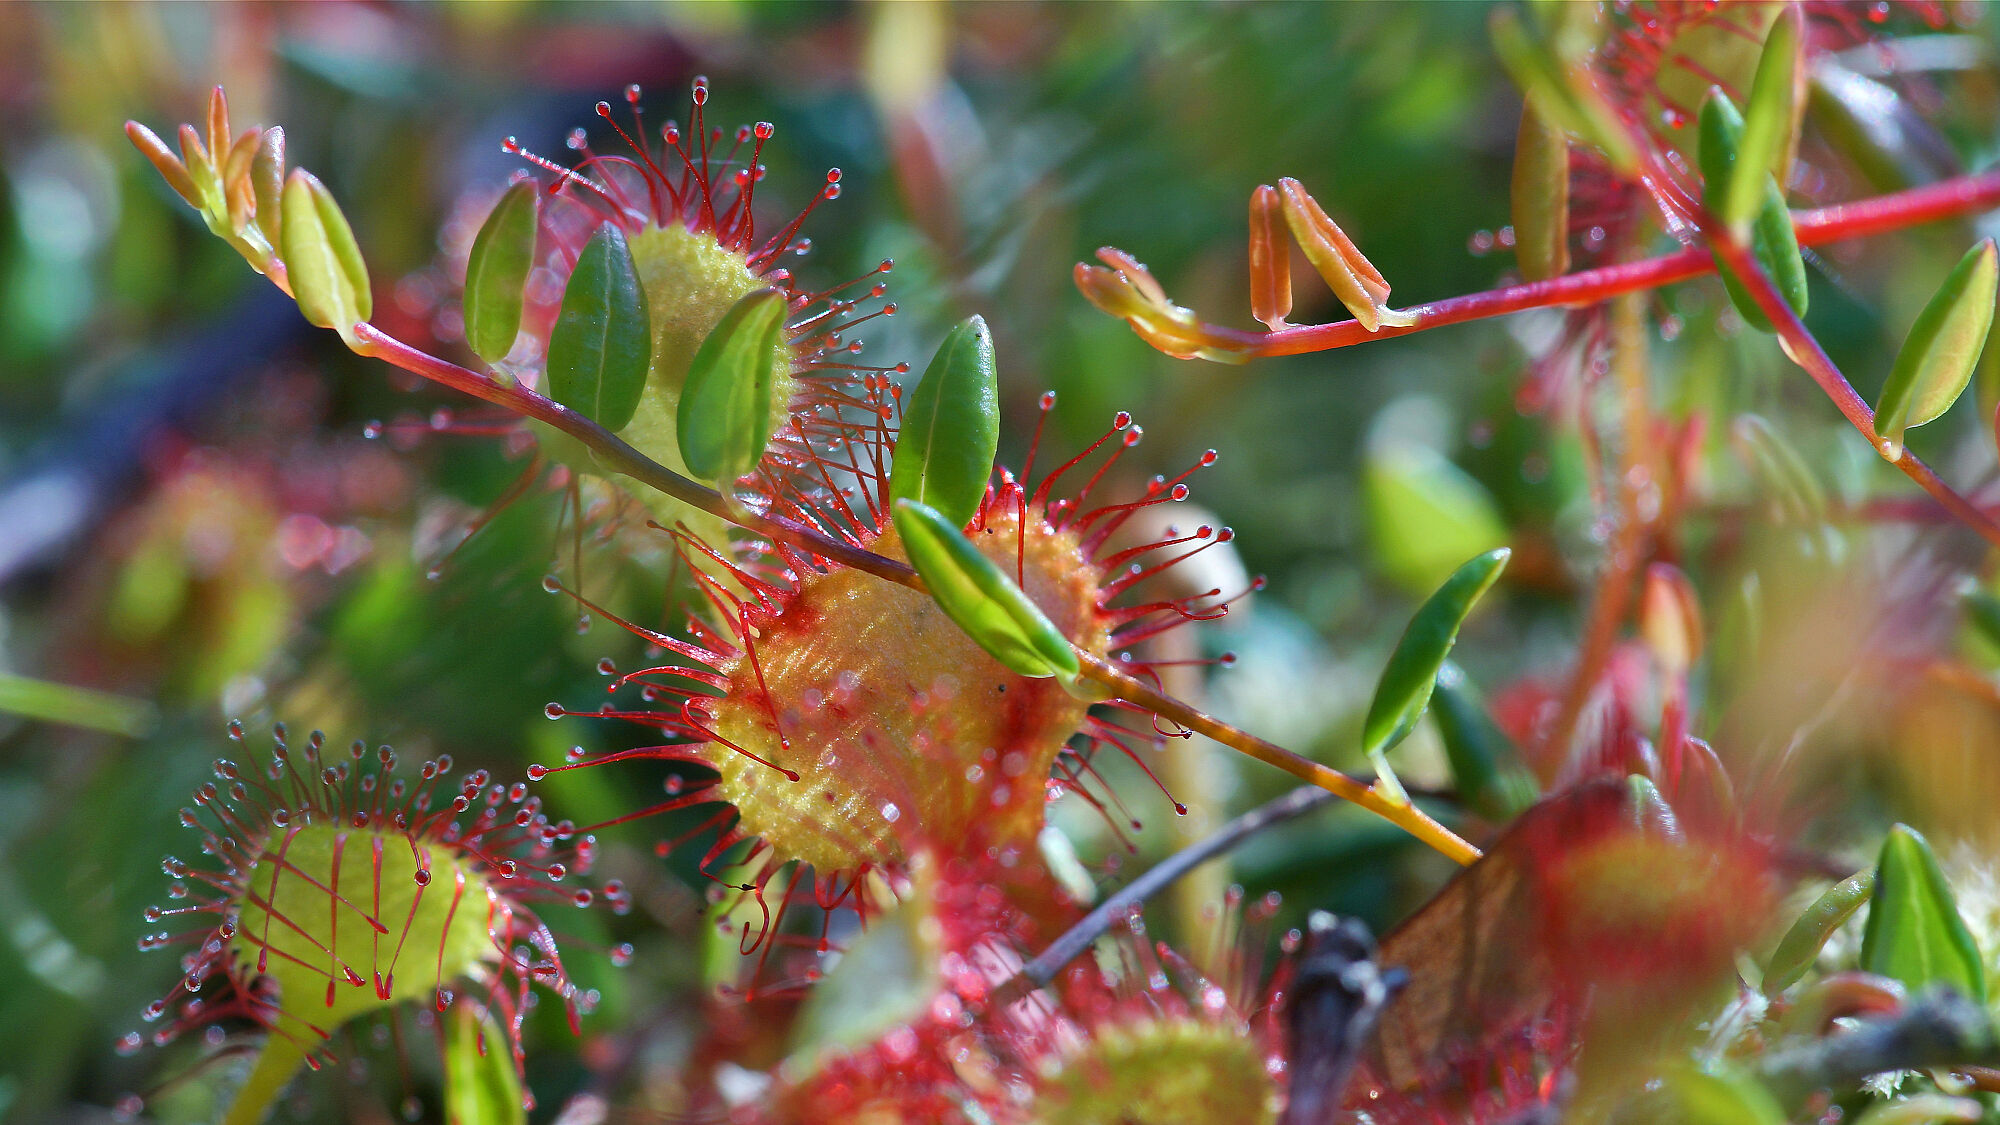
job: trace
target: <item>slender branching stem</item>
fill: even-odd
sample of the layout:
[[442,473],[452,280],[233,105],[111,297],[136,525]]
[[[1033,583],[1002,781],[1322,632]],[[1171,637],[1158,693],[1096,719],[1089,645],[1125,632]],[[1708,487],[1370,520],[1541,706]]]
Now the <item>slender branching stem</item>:
[[1046,986],[1066,966],[1108,930],[1131,915],[1150,898],[1198,866],[1229,851],[1269,827],[1295,818],[1322,806],[1333,798],[1331,791],[1304,785],[1232,819],[1207,837],[1188,846],[1159,863],[1110,896],[1021,968],[1016,978],[1034,987]]
[[[605,470],[630,477],[699,510],[886,580],[921,590],[924,583],[909,566],[792,520],[729,503],[722,495],[655,462],[592,420],[524,386],[499,380],[429,355],[364,322],[353,329],[360,353],[553,427],[583,443]],[[1415,325],[1369,333],[1353,322],[1291,328],[1268,334],[1214,330],[1251,345],[1253,355],[1282,355],[1316,351],[1539,307],[1587,305],[1714,271],[1714,258],[1696,248],[1678,253],[1413,307]],[[1356,779],[1206,715],[1086,652],[1079,652],[1085,676],[1122,698],[1381,815],[1462,864],[1478,859],[1480,852],[1410,803],[1394,801]],[[1813,244],[1869,235],[2000,205],[2000,169],[1869,200],[1803,213],[1795,218],[1802,243]],[[1872,444],[1879,444],[1870,411],[1775,291],[1747,250],[1706,223],[1715,255],[1729,264],[1778,327],[1788,353],[1808,370]],[[1903,450],[1895,463],[1952,513],[2000,545],[2000,526],[1941,481],[1916,455]]]
[[1620,468],[1613,486],[1614,521],[1601,575],[1597,580],[1574,669],[1556,716],[1544,733],[1545,745],[1559,757],[1566,755],[1579,723],[1611,657],[1631,607],[1637,577],[1653,550],[1654,529],[1643,513],[1640,497],[1644,489],[1664,487],[1663,466],[1651,455],[1650,414],[1646,400],[1647,378],[1640,297],[1629,293],[1614,301],[1612,320],[1614,370],[1622,392]]
[[1172,698],[1094,655],[1078,650],[1083,675],[1123,699],[1313,784],[1383,817],[1459,863],[1470,864],[1481,856],[1479,849],[1455,835],[1413,804],[1391,799],[1364,782],[1222,722],[1180,700]]
[[[2000,524],[1952,488],[1906,446],[1886,446],[1875,426],[1873,412],[1779,292],[1756,258],[1737,237],[1696,202],[1684,200],[1715,256],[1725,263],[1773,325],[1785,354],[1811,377],[1854,428],[1893,464],[1954,516],[1994,545],[2000,545]],[[1988,207],[2000,200],[1986,199]],[[1995,177],[1995,171],[1982,176]]]
[[[585,444],[605,469],[625,475],[706,512],[860,570],[915,589],[925,589],[921,580],[909,566],[797,523],[725,503],[721,495],[658,464],[587,417],[517,384],[507,384],[419,351],[365,323],[354,329],[363,355],[387,361],[410,372],[552,426]],[[1471,863],[1480,853],[1411,804],[1389,800],[1361,782],[1224,723],[1121,672],[1086,652],[1078,651],[1087,675],[1119,697],[1293,774],[1385,817],[1460,863]]]
[[813,552],[841,564],[921,590],[922,584],[908,564],[886,558],[797,522],[728,503],[720,493],[672,471],[649,458],[588,417],[516,383],[507,383],[429,355],[363,322],[354,329],[362,355],[377,358],[442,385],[554,427],[587,446],[602,469],[630,477],[684,503],[735,524]]

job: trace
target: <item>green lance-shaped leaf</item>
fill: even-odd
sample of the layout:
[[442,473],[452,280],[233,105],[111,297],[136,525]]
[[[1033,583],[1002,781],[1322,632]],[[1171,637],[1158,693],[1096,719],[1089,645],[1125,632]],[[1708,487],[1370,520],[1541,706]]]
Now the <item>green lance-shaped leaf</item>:
[[1800,979],[1811,966],[1828,940],[1872,895],[1876,882],[1875,871],[1870,867],[1830,887],[1799,917],[1777,945],[1766,968],[1762,988],[1766,996],[1774,997]]
[[282,127],[274,126],[263,131],[251,163],[250,172],[255,208],[255,223],[272,247],[282,245],[281,206],[286,174],[285,135]]
[[1073,647],[1039,607],[963,534],[961,525],[924,504],[905,498],[894,502],[893,520],[911,563],[924,580],[938,606],[990,655],[1015,673],[1030,678],[1058,677],[1067,686],[1074,685],[1082,668]]
[[1975,590],[1966,594],[1963,600],[1966,622],[1974,636],[1984,643],[1993,653],[2000,654],[2000,598],[1985,590]]
[[1807,461],[1768,421],[1756,414],[1743,414],[1732,424],[1732,433],[1740,449],[1784,518],[1800,522],[1816,521],[1823,517],[1826,505],[1825,494]]
[[522,316],[524,287],[533,262],[537,226],[539,191],[535,184],[526,180],[510,187],[497,202],[475,238],[469,255],[463,298],[465,337],[473,352],[489,363],[497,362],[513,348]]
[[1972,1125],[1985,1117],[1985,1108],[1980,1101],[1970,1097],[1952,1096],[1937,1092],[1922,1092],[1873,1103],[1854,1118],[1854,1125]]
[[962,528],[973,518],[987,486],[998,444],[997,374],[990,330],[977,314],[955,327],[938,349],[905,407],[890,480],[890,498],[912,500],[929,506]]
[[549,393],[554,399],[615,432],[627,424],[638,406],[650,366],[652,337],[649,309],[624,233],[612,222],[599,226],[579,256],[564,292],[561,310],[550,335],[546,367]]
[[678,407],[677,432],[682,456],[692,473],[699,478],[728,482],[751,471],[762,455],[770,434],[773,356],[781,344],[788,305],[783,293],[767,288],[746,293],[727,310],[696,351]]
[[1621,125],[1614,110],[1583,67],[1570,64],[1548,45],[1531,34],[1513,9],[1496,9],[1489,24],[1497,55],[1523,93],[1536,97],[1541,108],[1557,126],[1603,151],[1614,171],[1625,178],[1636,175],[1640,162],[1638,149]]
[[1452,770],[1456,791],[1472,811],[1493,823],[1505,823],[1533,804],[1540,794],[1538,781],[1522,760],[1517,748],[1492,720],[1477,688],[1456,664],[1446,660],[1437,674],[1430,710]]
[[292,170],[281,196],[281,256],[285,262],[288,280],[301,311],[312,324],[337,330],[352,349],[359,346],[352,329],[372,316],[372,290],[360,249],[338,204],[320,180],[302,168]]
[[1860,967],[1866,971],[1900,980],[1914,993],[1932,985],[1946,985],[1983,1004],[1986,997],[1984,970],[1976,945],[1956,907],[1955,898],[1925,838],[1904,824],[1893,825],[1882,847],[1861,950]]
[[[1755,166],[1745,166],[1745,175],[1762,177],[1763,192],[1749,229],[1749,249],[1787,304],[1802,317],[1808,304],[1808,282],[1795,231],[1780,188],[1773,177]],[[1744,119],[1723,91],[1712,88],[1699,114],[1699,162],[1704,181],[1704,203],[1712,212],[1719,211],[1726,186],[1736,174],[1744,129]],[[1717,266],[1731,301],[1746,323],[1767,334],[1776,330],[1739,279],[1720,261]]]
[[509,1041],[496,1023],[475,1011],[471,1005],[458,1005],[450,1015],[444,1050],[446,1122],[450,1125],[524,1125],[526,1119],[525,1100],[518,1070],[510,1054]]
[[1511,219],[1514,230],[1516,259],[1523,277],[1532,283],[1562,275],[1569,269],[1568,227],[1569,213],[1568,137],[1540,106],[1542,96],[1532,93],[1525,98],[1518,132],[1511,183]]
[[1401,793],[1383,755],[1408,735],[1427,708],[1438,676],[1457,638],[1460,627],[1482,595],[1494,583],[1510,557],[1510,549],[1500,548],[1477,556],[1459,567],[1416,612],[1392,653],[1380,679],[1363,725],[1363,748],[1391,793]]
[[1765,173],[1772,173],[1781,189],[1788,169],[1779,167],[1787,148],[1787,141],[1799,98],[1800,26],[1796,9],[1788,6],[1775,20],[1767,36],[1752,83],[1735,165],[1716,208],[1718,218],[1739,232],[1759,210],[1765,198]]
[[1916,318],[1893,366],[1877,404],[1875,422],[1885,458],[1898,456],[1905,431],[1940,417],[1967,387],[1987,338],[1995,312],[1996,281],[2000,281],[2000,257],[1990,237],[1968,251]]
[[1668,1119],[1691,1125],[1785,1125],[1786,1114],[1775,1098],[1765,1087],[1749,1076],[1733,1072],[1711,1073],[1687,1068],[1669,1074],[1660,1090],[1673,1107]]

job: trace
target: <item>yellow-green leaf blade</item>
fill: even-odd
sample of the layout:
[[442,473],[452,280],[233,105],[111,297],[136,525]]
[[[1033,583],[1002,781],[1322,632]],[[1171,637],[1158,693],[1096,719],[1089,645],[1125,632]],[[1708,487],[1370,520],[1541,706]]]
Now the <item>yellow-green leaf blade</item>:
[[[1746,166],[1743,174],[1761,177],[1763,195],[1749,226],[1750,241],[1748,248],[1787,304],[1801,317],[1807,311],[1809,294],[1807,278],[1791,217],[1776,181],[1769,174]],[[1699,125],[1699,162],[1704,182],[1704,204],[1712,213],[1719,210],[1726,187],[1744,163],[1739,157],[1745,122],[1736,107],[1720,89],[1712,89],[1701,110]],[[1747,323],[1761,332],[1775,332],[1774,326],[1737,276],[1720,260],[1717,267],[1733,306]]]
[[1785,151],[1788,132],[1799,97],[1800,27],[1796,10],[1788,6],[1775,20],[1765,40],[1745,110],[1743,130],[1735,166],[1719,204],[1717,216],[1734,229],[1740,229],[1760,210],[1764,195],[1764,176],[1768,172],[1776,177],[1781,190],[1786,170],[1777,166]]
[[960,527],[971,521],[986,490],[999,440],[997,373],[990,330],[977,314],[954,328],[929,364],[905,407],[890,480],[891,499],[908,499],[929,506]]
[[626,240],[615,224],[604,223],[586,244],[566,285],[561,310],[550,335],[547,362],[548,388],[551,397],[615,432],[627,425],[638,406],[650,366],[652,339],[649,309]]
[[521,322],[525,284],[533,262],[538,216],[539,191],[534,183],[525,180],[510,187],[497,202],[476,236],[468,258],[463,304],[466,341],[474,352],[489,363],[497,362],[512,349]]
[[1830,887],[1798,918],[1776,947],[1766,968],[1762,988],[1766,996],[1775,996],[1800,979],[1811,966],[1832,934],[1869,900],[1875,888],[1875,871],[1870,867]]
[[1456,665],[1446,659],[1437,674],[1430,710],[1452,771],[1455,790],[1471,810],[1493,823],[1506,823],[1532,805],[1540,796],[1539,783],[1509,738],[1491,718],[1477,688]]
[[906,498],[894,503],[894,523],[913,567],[918,571],[939,607],[990,655],[1013,672],[1031,678],[1059,677],[1068,685],[1082,670],[1074,648],[1032,600],[966,538],[959,526],[934,509]]
[[1934,985],[1948,986],[1983,1004],[1986,997],[1984,968],[1977,947],[1957,909],[1954,896],[1925,837],[1904,824],[1893,825],[1881,849],[1859,963],[1864,970],[1901,981],[1914,993]]
[[444,1048],[446,1121],[450,1125],[526,1125],[525,1097],[508,1039],[493,1020],[478,1013],[471,1005],[460,1004],[450,1013]]
[[282,238],[281,218],[282,198],[286,174],[286,141],[282,127],[273,126],[263,132],[252,160],[250,172],[255,206],[255,220],[258,228],[273,246],[281,245]]
[[1968,251],[1919,314],[1897,356],[1877,404],[1875,423],[1879,437],[1899,446],[1906,430],[1939,418],[1956,400],[1969,383],[1991,327],[1995,309],[1996,282],[2000,282],[2000,257],[1990,237]]
[[302,168],[292,170],[281,196],[281,253],[292,290],[302,312],[312,324],[337,330],[354,347],[353,327],[372,316],[372,291],[360,250],[338,204],[320,180]]
[[1535,38],[1512,9],[1501,8],[1494,11],[1489,27],[1496,51],[1505,68],[1523,92],[1537,97],[1543,110],[1562,129],[1603,151],[1615,172],[1622,176],[1635,176],[1640,163],[1639,152],[1617,118],[1617,114],[1591,78],[1587,70],[1569,63],[1547,44]]
[[1363,750],[1370,755],[1380,755],[1407,736],[1427,707],[1439,673],[1456,640],[1459,629],[1479,599],[1494,583],[1510,558],[1510,549],[1500,548],[1477,556],[1459,567],[1416,612],[1392,653],[1378,684],[1363,726]]
[[1568,270],[1569,173],[1567,136],[1541,107],[1542,95],[1530,93],[1525,99],[1517,137],[1511,184],[1511,219],[1515,234],[1516,259],[1524,279],[1533,282],[1560,276]]
[[692,360],[677,410],[677,434],[683,459],[695,477],[726,482],[748,473],[761,457],[770,434],[773,358],[782,341],[788,304],[783,294],[773,289],[757,289],[736,300],[702,342]]

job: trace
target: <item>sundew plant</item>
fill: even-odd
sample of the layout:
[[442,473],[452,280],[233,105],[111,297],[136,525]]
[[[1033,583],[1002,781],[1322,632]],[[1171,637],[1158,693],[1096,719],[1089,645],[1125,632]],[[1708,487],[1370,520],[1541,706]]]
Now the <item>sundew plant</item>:
[[991,5],[912,2],[839,6],[16,6],[0,35],[0,356],[0,1061],[0,1116],[23,1121],[1109,1125],[2000,1122],[2000,347],[1988,346],[2000,284],[2000,41],[1986,6],[1923,0],[1330,5]]

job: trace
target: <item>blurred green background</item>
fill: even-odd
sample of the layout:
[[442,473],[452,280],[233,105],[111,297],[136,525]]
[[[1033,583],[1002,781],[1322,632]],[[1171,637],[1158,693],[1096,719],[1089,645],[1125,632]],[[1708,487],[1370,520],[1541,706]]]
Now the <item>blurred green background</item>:
[[[1249,730],[1344,765],[1381,660],[1421,592],[1454,563],[1500,541],[1519,549],[1502,610],[1474,623],[1463,652],[1490,694],[1525,674],[1558,674],[1573,642],[1601,529],[1571,406],[1533,417],[1516,410],[1527,341],[1546,322],[1488,322],[1362,348],[1234,368],[1166,359],[1080,299],[1069,270],[1105,243],[1136,253],[1181,303],[1247,328],[1244,211],[1252,187],[1289,174],[1311,188],[1411,303],[1497,285],[1513,262],[1473,244],[1504,224],[1518,99],[1491,58],[1478,4],[336,5],[11,5],[0,20],[0,671],[12,673],[0,711],[0,1115],[15,1120],[102,1121],[120,1097],[190,1069],[201,1043],[118,1058],[111,1046],[176,976],[169,954],[140,955],[141,908],[163,896],[162,855],[193,850],[174,813],[221,752],[225,718],[395,744],[407,760],[443,752],[508,779],[577,745],[633,744],[633,732],[541,715],[545,701],[594,707],[602,655],[630,664],[636,644],[539,591],[559,544],[559,494],[539,488],[439,565],[526,461],[499,441],[421,433],[432,410],[461,406],[310,329],[165,187],[120,132],[131,117],[166,135],[225,83],[237,122],[285,125],[293,163],[316,170],[342,201],[374,270],[380,322],[427,344],[445,291],[440,232],[477,219],[512,168],[501,137],[555,156],[595,103],[638,81],[654,119],[681,114],[692,75],[714,81],[713,120],[775,122],[764,221],[789,213],[837,165],[845,192],[810,221],[809,281],[841,281],[890,256],[897,314],[864,333],[873,361],[922,363],[950,323],[979,311],[994,327],[1009,415],[1002,456],[1019,460],[1042,389],[1059,392],[1049,449],[1080,448],[1123,408],[1147,428],[1115,484],[1130,489],[1219,448],[1192,501],[1236,529],[1241,566],[1270,587],[1198,643],[1242,655],[1234,670],[1182,686]],[[538,1014],[529,1073],[545,1107],[558,1104],[643,1026],[626,1078],[664,1090],[703,1029],[701,892],[688,857],[652,858],[663,824],[607,832],[604,869],[635,887],[635,914],[567,919],[573,949],[633,940],[640,956],[620,973],[573,952],[572,970],[606,996],[581,1045]],[[1738,507],[1756,486],[1727,449],[1727,417],[1746,408],[1769,414],[1841,499],[1902,490],[1766,341],[1715,332],[1720,290],[1704,281],[1661,295],[1653,311],[1679,324],[1654,373],[1663,411],[1711,410],[1713,497]],[[1259,841],[1236,858],[1235,879],[1288,896],[1281,927],[1315,906],[1389,923],[1442,872],[1388,827],[1336,810]],[[1960,227],[1829,258],[1814,279],[1814,326],[1871,395],[1910,315],[1970,238]],[[1177,747],[1169,781],[1197,813],[1183,825],[1137,775],[1117,775],[1148,858],[1287,782],[1208,747]],[[1975,167],[1992,148],[1990,52],[1980,30],[1977,66],[1939,78],[1939,132]],[[574,773],[546,789],[559,814],[590,823],[657,799],[657,775]],[[1925,434],[1926,453],[1960,481],[1990,478],[1992,452],[1968,409]],[[661,615],[655,576],[607,555],[586,565],[593,591],[645,621]],[[369,1121],[389,1105],[368,1084],[321,1080],[309,1115]],[[1103,879],[1135,863],[1092,816],[1064,807],[1060,819]],[[155,1100],[147,1112],[190,1121],[210,1111],[199,1073]],[[1341,319],[1329,294],[1300,272],[1298,321]],[[1407,752],[1413,778],[1438,778],[1427,734]],[[1722,566],[1703,596],[1726,603],[1742,569]],[[110,692],[124,703],[69,697],[48,684]],[[359,1056],[394,1071],[394,1053],[365,1042]],[[410,1050],[420,1094],[435,1060]]]

